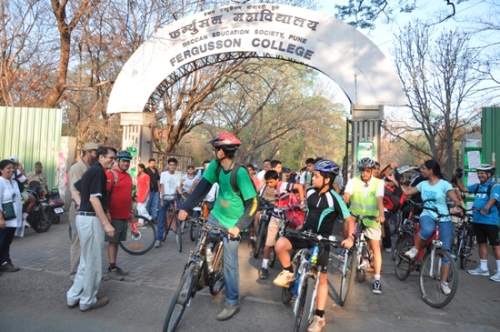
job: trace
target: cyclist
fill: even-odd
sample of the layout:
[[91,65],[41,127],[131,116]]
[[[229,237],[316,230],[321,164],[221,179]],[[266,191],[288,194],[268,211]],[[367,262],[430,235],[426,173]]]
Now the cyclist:
[[236,171],[236,184],[240,193],[234,191],[231,181],[232,170],[234,166],[234,155],[242,143],[234,134],[226,132],[221,132],[214,137],[209,142],[214,148],[215,156],[192,193],[180,207],[179,220],[185,220],[188,215],[186,211],[195,207],[207,194],[214,183],[219,183],[219,189],[214,207],[206,221],[209,225],[226,227],[229,231],[228,236],[224,236],[224,248],[223,255],[225,291],[225,307],[217,316],[217,320],[223,321],[229,319],[239,311],[239,278],[238,255],[239,243],[241,239],[240,232],[250,224],[257,209],[257,203],[256,192],[248,173],[244,167],[239,167]]
[[[279,181],[279,173],[275,170],[268,170],[265,175],[265,180],[268,187],[273,189],[275,197],[274,204],[280,207],[284,207],[288,206],[290,195],[294,195],[293,192],[294,189],[298,191],[299,199],[301,203],[304,202],[304,194],[303,185],[284,182]],[[276,237],[278,233],[280,225],[280,217],[278,212],[273,211],[268,226],[268,231],[264,251],[262,265],[259,274],[260,279],[268,279],[268,261],[271,251],[272,246],[274,246],[276,242]]]
[[494,275],[489,278],[493,281],[500,282],[500,243],[498,235],[499,230],[498,223],[498,219],[499,213],[497,204],[500,199],[500,186],[493,183],[493,176],[495,173],[495,167],[487,164],[483,164],[476,168],[480,184],[475,184],[465,187],[461,178],[460,172],[456,175],[457,181],[457,185],[462,192],[467,192],[475,194],[473,218],[474,228],[479,248],[480,264],[476,269],[467,271],[473,275],[490,276],[487,264],[488,251],[487,248],[487,238],[492,247],[497,266],[497,269]]
[[383,201],[384,191],[384,181],[379,179],[374,176],[376,166],[376,162],[370,158],[363,158],[357,162],[357,166],[360,171],[360,177],[355,177],[347,182],[343,198],[346,203],[350,202],[350,209],[353,213],[367,217],[376,217],[375,221],[368,219],[361,220],[365,227],[365,235],[369,240],[370,247],[373,252],[374,274],[374,280],[372,293],[377,294],[382,294],[382,289],[380,275],[382,264],[382,258],[380,246],[381,236],[382,235],[381,224],[385,221]]
[[[450,251],[454,229],[449,214],[447,203],[447,196],[458,206],[460,206],[460,201],[455,191],[449,182],[444,180],[437,160],[429,159],[420,167],[421,175],[428,180],[420,182],[416,187],[402,187],[404,194],[408,196],[420,193],[423,201],[432,200],[425,203],[425,206],[437,209],[441,215],[445,215],[439,221],[439,239],[442,243],[445,250]],[[424,245],[429,238],[431,238],[436,227],[436,223],[437,213],[428,209],[424,209],[420,216],[420,230],[414,241],[414,246],[408,251],[403,254],[411,259],[415,259],[419,251]],[[443,294],[448,295],[451,291],[447,283],[450,261],[443,259],[441,270],[441,290]],[[387,176],[391,181],[396,181],[392,174]]]
[[[175,200],[178,205],[179,201],[176,195],[182,195],[181,182],[180,175],[176,173],[177,163],[178,163],[176,158],[169,158],[167,161],[168,166],[166,170],[161,174],[160,179],[160,193],[162,200],[158,218],[157,239],[155,243],[155,247],[159,248],[163,239],[163,234],[165,227],[166,213],[169,206]],[[175,198],[171,200],[168,200],[164,197],[168,195],[169,196],[174,196]],[[177,231],[175,222],[173,226],[175,232]]]
[[[352,247],[354,242],[354,221],[341,197],[333,190],[333,186],[335,178],[339,173],[339,166],[332,161],[324,159],[313,165],[313,169],[312,186],[307,189],[306,196],[307,217],[302,228],[304,230],[311,230],[320,235],[327,237],[332,234],[335,221],[339,218],[344,219],[347,230],[344,234],[349,234],[342,243],[342,246],[348,249]],[[274,284],[281,287],[288,287],[290,282],[294,280],[295,276],[291,262],[289,252],[292,249],[300,249],[309,247],[311,244],[309,241],[297,238],[292,235],[287,235],[277,240],[275,247],[276,254],[284,269],[273,281]],[[321,266],[321,271],[317,296],[316,308],[314,316],[307,330],[310,332],[320,332],[325,325],[324,313],[328,296],[327,267],[329,256],[330,246],[327,242],[318,257],[318,265]]]

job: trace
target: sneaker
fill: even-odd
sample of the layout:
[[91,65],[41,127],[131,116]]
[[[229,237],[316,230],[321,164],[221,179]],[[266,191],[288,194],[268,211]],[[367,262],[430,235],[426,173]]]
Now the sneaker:
[[216,319],[220,321],[224,321],[229,319],[237,313],[239,312],[239,306],[237,305],[232,305],[226,304],[224,308],[216,317]]
[[290,283],[295,280],[295,274],[287,270],[283,270],[273,281],[273,282],[276,286],[288,288]]
[[381,294],[382,292],[381,282],[379,280],[375,280],[373,284],[372,293],[377,294]]
[[116,268],[119,274],[122,276],[128,275],[129,273],[128,271],[124,270],[119,267],[116,266]]
[[124,277],[119,273],[118,269],[114,268],[116,269],[109,270],[111,271],[108,270],[108,276],[109,278],[114,280],[123,281],[124,279]]
[[97,309],[102,307],[108,304],[109,301],[107,297],[102,297],[104,298],[98,298],[96,302],[92,305],[89,307],[85,309],[79,309],[83,312],[86,312],[91,310],[93,309]]
[[311,324],[308,326],[307,331],[308,332],[321,332],[323,327],[326,325],[325,319],[324,317],[320,317],[316,315],[315,315],[312,320]]
[[391,253],[392,251],[392,249],[390,248],[385,248],[385,252],[387,253]]
[[15,272],[19,271],[19,268],[15,266],[10,262],[3,264],[0,268],[0,272]]
[[440,286],[441,290],[443,294],[448,295],[452,292],[451,291],[447,282],[441,281]]
[[259,278],[262,279],[267,279],[268,277],[268,269],[264,268],[261,268],[259,272]]
[[161,241],[160,240],[156,240],[155,243],[155,248],[160,248],[161,246]]
[[500,271],[495,271],[494,275],[490,277],[490,280],[497,282],[500,282]]
[[417,248],[413,247],[411,249],[404,253],[404,257],[405,256],[411,259],[415,259],[418,254],[419,250]]
[[476,269],[472,270],[468,270],[468,273],[472,275],[487,276],[489,276],[490,275],[488,270],[482,270],[480,266],[479,265]]

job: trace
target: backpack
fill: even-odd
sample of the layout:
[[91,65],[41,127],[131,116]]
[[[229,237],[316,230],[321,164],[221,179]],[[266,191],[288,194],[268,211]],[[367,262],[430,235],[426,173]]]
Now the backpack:
[[[236,163],[235,162],[231,171],[230,180],[231,186],[234,192],[244,201],[238,186],[236,179],[237,173],[240,168],[243,168],[246,173],[246,169],[242,164]],[[221,169],[222,171],[222,166],[219,161],[216,171],[217,178],[217,182],[219,182],[219,176]],[[255,186],[250,176],[251,175],[248,175],[249,179],[253,186],[256,192],[256,190]]]
[[395,186],[391,187],[386,185],[385,187],[384,185],[384,194],[383,198],[384,208],[385,208],[392,213],[394,213],[398,211],[401,207],[405,201],[406,198],[401,188],[397,186]]
[[[490,198],[492,187],[498,183],[492,182],[488,185],[486,193],[488,197],[488,199]],[[477,184],[475,188],[474,193],[475,197],[478,194],[479,190],[479,184]],[[496,201],[495,204],[498,210],[500,215],[500,202]]]
[[289,198],[285,200],[281,201],[281,186],[283,182],[279,181],[276,188],[276,192],[278,197],[278,206],[283,208],[287,207],[289,208],[285,213],[285,218],[290,221],[288,226],[293,229],[295,229],[299,226],[303,225],[305,218],[305,211],[298,209],[300,203],[293,191],[289,192]]

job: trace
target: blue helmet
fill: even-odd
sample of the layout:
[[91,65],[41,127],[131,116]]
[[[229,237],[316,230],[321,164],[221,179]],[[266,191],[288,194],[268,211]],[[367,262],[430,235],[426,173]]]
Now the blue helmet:
[[117,161],[118,160],[122,160],[131,161],[133,158],[130,152],[123,150],[124,151],[119,151],[116,156]]
[[313,168],[314,170],[329,174],[329,175],[338,176],[340,172],[340,168],[339,165],[332,161],[327,159],[323,159],[315,163],[315,164]]

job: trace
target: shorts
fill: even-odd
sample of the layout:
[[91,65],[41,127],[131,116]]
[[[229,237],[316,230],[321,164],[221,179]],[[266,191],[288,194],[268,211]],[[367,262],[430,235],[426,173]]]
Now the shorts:
[[499,228],[497,225],[491,225],[476,223],[474,223],[474,228],[478,244],[486,244],[488,239],[491,246],[496,246],[500,245],[500,242],[498,234]]
[[265,245],[271,247],[275,245],[276,243],[276,238],[279,230],[280,220],[280,219],[275,217],[271,217],[268,226],[266,241]]
[[380,241],[381,239],[382,233],[382,229],[380,224],[376,225],[378,226],[373,227],[369,227],[364,229],[364,233],[367,238],[371,240],[376,240]]
[[[323,248],[320,245],[318,258],[317,265],[321,267],[321,273],[327,273],[328,262],[329,262],[330,245],[328,241],[324,242]],[[306,239],[299,238],[292,235],[285,236],[291,243],[293,249],[297,249],[310,248],[314,243]]]
[[25,203],[27,201],[29,197],[29,193],[27,192],[23,192],[22,191],[21,196]]
[[105,240],[106,242],[117,243],[121,241],[126,241],[127,232],[129,220],[128,219],[124,220],[120,219],[113,219],[112,218],[111,223],[115,230],[114,237],[109,237],[106,233],[105,236]]

